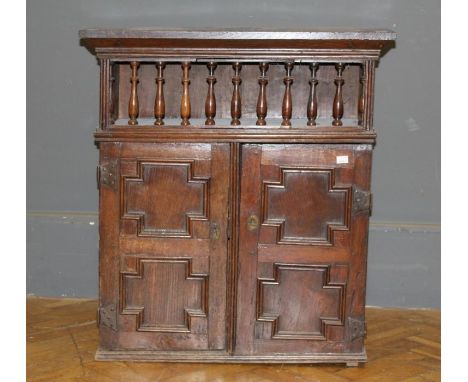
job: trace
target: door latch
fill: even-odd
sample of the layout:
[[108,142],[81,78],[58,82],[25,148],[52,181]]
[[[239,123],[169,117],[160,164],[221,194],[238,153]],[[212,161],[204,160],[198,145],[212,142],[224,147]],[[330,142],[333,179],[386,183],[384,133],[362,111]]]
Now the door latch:
[[210,225],[210,239],[213,240],[218,240],[220,236],[220,228],[218,223],[216,223],[212,222]]
[[247,222],[247,226],[248,230],[253,231],[257,229],[259,225],[259,219],[255,214],[251,214],[248,218]]

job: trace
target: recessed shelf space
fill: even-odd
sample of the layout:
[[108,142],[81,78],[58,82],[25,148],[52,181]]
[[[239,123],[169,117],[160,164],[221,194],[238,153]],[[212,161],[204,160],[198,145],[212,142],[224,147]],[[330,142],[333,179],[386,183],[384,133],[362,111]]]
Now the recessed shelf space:
[[303,128],[321,126],[361,126],[370,130],[369,122],[366,117],[367,87],[366,65],[359,63],[309,63],[279,62],[190,62],[136,61],[122,62],[111,62],[109,119],[111,125],[150,126],[218,126]]

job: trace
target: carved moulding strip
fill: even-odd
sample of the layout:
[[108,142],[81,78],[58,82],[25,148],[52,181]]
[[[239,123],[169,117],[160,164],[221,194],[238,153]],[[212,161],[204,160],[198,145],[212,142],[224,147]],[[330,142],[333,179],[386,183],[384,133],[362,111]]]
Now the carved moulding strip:
[[[208,273],[194,273],[192,269],[192,258],[147,258],[137,257],[135,271],[126,271],[120,273],[120,313],[123,315],[136,315],[136,331],[145,332],[189,333],[191,332],[191,321],[193,317],[199,317],[206,318],[208,310],[208,293],[209,289],[208,278]],[[197,308],[191,308],[183,307],[184,313],[184,324],[169,324],[149,325],[144,323],[145,306],[127,306],[127,286],[128,280],[141,280],[143,283],[145,276],[145,264],[159,264],[157,263],[176,264],[185,264],[185,281],[196,281],[200,283],[200,306]]]
[[291,364],[334,363],[363,362],[367,361],[366,351],[350,353],[316,353],[300,354],[296,353],[292,354],[281,353],[265,354],[249,354],[245,355],[229,354],[223,351],[186,351],[182,352],[166,351],[130,350],[111,350],[102,348],[98,348],[96,355],[96,360],[128,361],[179,362],[216,363],[258,363],[262,362],[274,364],[284,363]]
[[[120,202],[121,218],[125,220],[133,220],[137,222],[137,236],[144,237],[166,237],[193,238],[192,221],[207,221],[209,218],[209,177],[198,177],[194,175],[194,160],[185,160],[181,161],[175,160],[166,161],[160,160],[155,161],[143,160],[137,161],[137,176],[122,176],[120,197],[121,196]],[[176,166],[186,168],[187,176],[186,180],[187,184],[197,184],[201,185],[201,203],[202,207],[199,212],[186,212],[186,216],[185,227],[176,229],[170,229],[162,227],[156,228],[146,226],[145,211],[130,212],[128,206],[128,185],[132,183],[143,185],[146,181],[144,176],[146,167],[151,167],[155,168],[163,166],[167,167]],[[173,190],[174,194],[181,190]],[[159,201],[153,201],[154,204]],[[160,207],[164,209],[165,205]]]
[[97,58],[107,59],[111,62],[128,62],[129,58],[141,62],[155,62],[159,60],[180,62],[189,60],[200,62],[200,61],[207,62],[215,58],[219,62],[259,62],[267,60],[273,62],[284,62],[285,59],[297,62],[317,62],[334,63],[338,60],[342,62],[357,63],[362,63],[368,60],[375,61],[379,59],[380,49],[309,49],[305,48],[299,49],[278,49],[274,48],[262,49],[257,48],[247,49],[218,48],[214,49],[198,48],[178,48],[132,47],[120,48],[108,47],[96,47],[95,50]]
[[[257,279],[257,296],[256,315],[257,321],[271,323],[271,339],[302,340],[327,340],[327,326],[344,326],[345,308],[346,283],[338,283],[330,281],[330,275],[331,265],[313,265],[297,264],[275,263],[273,266],[273,278],[262,277]],[[266,285],[274,285],[279,286],[281,283],[281,271],[316,271],[323,273],[322,284],[323,291],[337,290],[338,294],[338,314],[336,317],[328,316],[320,316],[321,327],[319,332],[291,331],[284,331],[279,329],[279,321],[281,318],[278,314],[264,313],[264,294]]]
[[[277,229],[277,235],[276,240],[277,244],[315,245],[333,245],[335,231],[349,231],[351,218],[352,192],[352,187],[337,187],[335,184],[335,169],[331,168],[329,169],[309,167],[280,167],[280,181],[263,181],[262,204],[262,225],[276,227]],[[268,202],[270,190],[275,189],[286,190],[286,177],[292,173],[324,174],[328,175],[328,193],[339,193],[343,195],[343,224],[327,223],[327,233],[325,238],[304,236],[300,237],[294,236],[285,236],[285,230],[286,218],[269,218],[269,204]]]

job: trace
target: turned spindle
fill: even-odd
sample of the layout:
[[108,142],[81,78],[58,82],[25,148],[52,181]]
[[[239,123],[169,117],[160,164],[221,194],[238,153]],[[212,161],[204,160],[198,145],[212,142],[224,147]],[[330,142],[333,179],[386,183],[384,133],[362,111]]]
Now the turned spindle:
[[311,78],[309,82],[310,86],[310,90],[308,102],[307,107],[307,116],[308,120],[307,125],[310,126],[315,126],[316,122],[318,106],[317,93],[317,87],[318,81],[316,76],[317,72],[319,66],[318,63],[312,63],[310,66],[311,74]]
[[365,74],[364,66],[362,65],[361,64],[360,71],[360,96],[358,104],[359,125],[364,125],[365,100],[366,94],[367,80]]
[[332,126],[342,126],[343,108],[343,102],[342,91],[344,80],[342,77],[342,73],[344,68],[344,63],[336,63],[337,76],[334,82],[336,86],[336,91],[333,104],[333,119]]
[[292,101],[291,86],[293,82],[293,78],[291,74],[294,64],[291,62],[285,64],[286,75],[283,81],[285,85],[285,89],[284,94],[282,105],[282,116],[283,120],[280,126],[291,126],[292,108]]
[[183,74],[181,84],[182,82],[183,87],[181,99],[181,103],[180,112],[182,120],[181,123],[182,126],[187,126],[191,124],[189,120],[191,113],[191,109],[189,91],[189,86],[190,82],[189,78],[190,62],[183,62],[182,65]]
[[139,112],[139,105],[137,89],[137,85],[139,81],[138,76],[138,71],[139,63],[135,61],[130,62],[131,72],[131,76],[130,80],[131,84],[131,89],[129,102],[128,107],[128,113],[129,117],[128,124],[131,125],[137,125],[138,123],[137,119]]
[[214,91],[214,85],[217,81],[215,75],[214,77],[214,72],[218,64],[211,62],[207,64],[209,75],[207,78],[208,87],[208,91],[206,100],[205,105],[205,112],[206,118],[205,125],[215,125],[214,117],[216,116],[216,101]]
[[260,84],[260,89],[258,97],[256,109],[257,117],[256,125],[260,125],[262,126],[267,124],[265,119],[267,115],[267,106],[266,87],[268,83],[268,77],[266,77],[266,73],[269,67],[268,63],[261,63],[259,67],[260,67],[260,72],[261,74],[258,80],[259,86]]
[[159,126],[164,125],[165,109],[165,103],[163,86],[165,81],[163,76],[163,72],[165,67],[165,63],[161,62],[156,63],[157,72],[157,76],[155,80],[156,84],[156,93],[154,107],[154,114],[155,120],[154,124]]
[[241,111],[241,104],[240,85],[242,81],[240,77],[241,65],[240,63],[234,63],[232,66],[234,70],[234,75],[232,79],[232,82],[234,86],[232,95],[231,104],[231,125],[240,125]]

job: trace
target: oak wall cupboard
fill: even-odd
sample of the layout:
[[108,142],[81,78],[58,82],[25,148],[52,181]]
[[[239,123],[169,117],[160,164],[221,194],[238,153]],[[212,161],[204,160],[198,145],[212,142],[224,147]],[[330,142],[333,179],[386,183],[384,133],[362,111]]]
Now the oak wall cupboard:
[[396,34],[387,30],[298,30],[294,31],[226,30],[88,29],[80,31],[81,43],[97,56],[100,66],[100,126],[94,135],[100,151],[98,170],[100,220],[99,317],[100,346],[95,357],[102,360],[137,360],[210,362],[339,362],[354,366],[365,360],[365,299],[368,225],[371,206],[370,180],[373,146],[377,137],[373,127],[374,80],[376,61],[391,46]]

